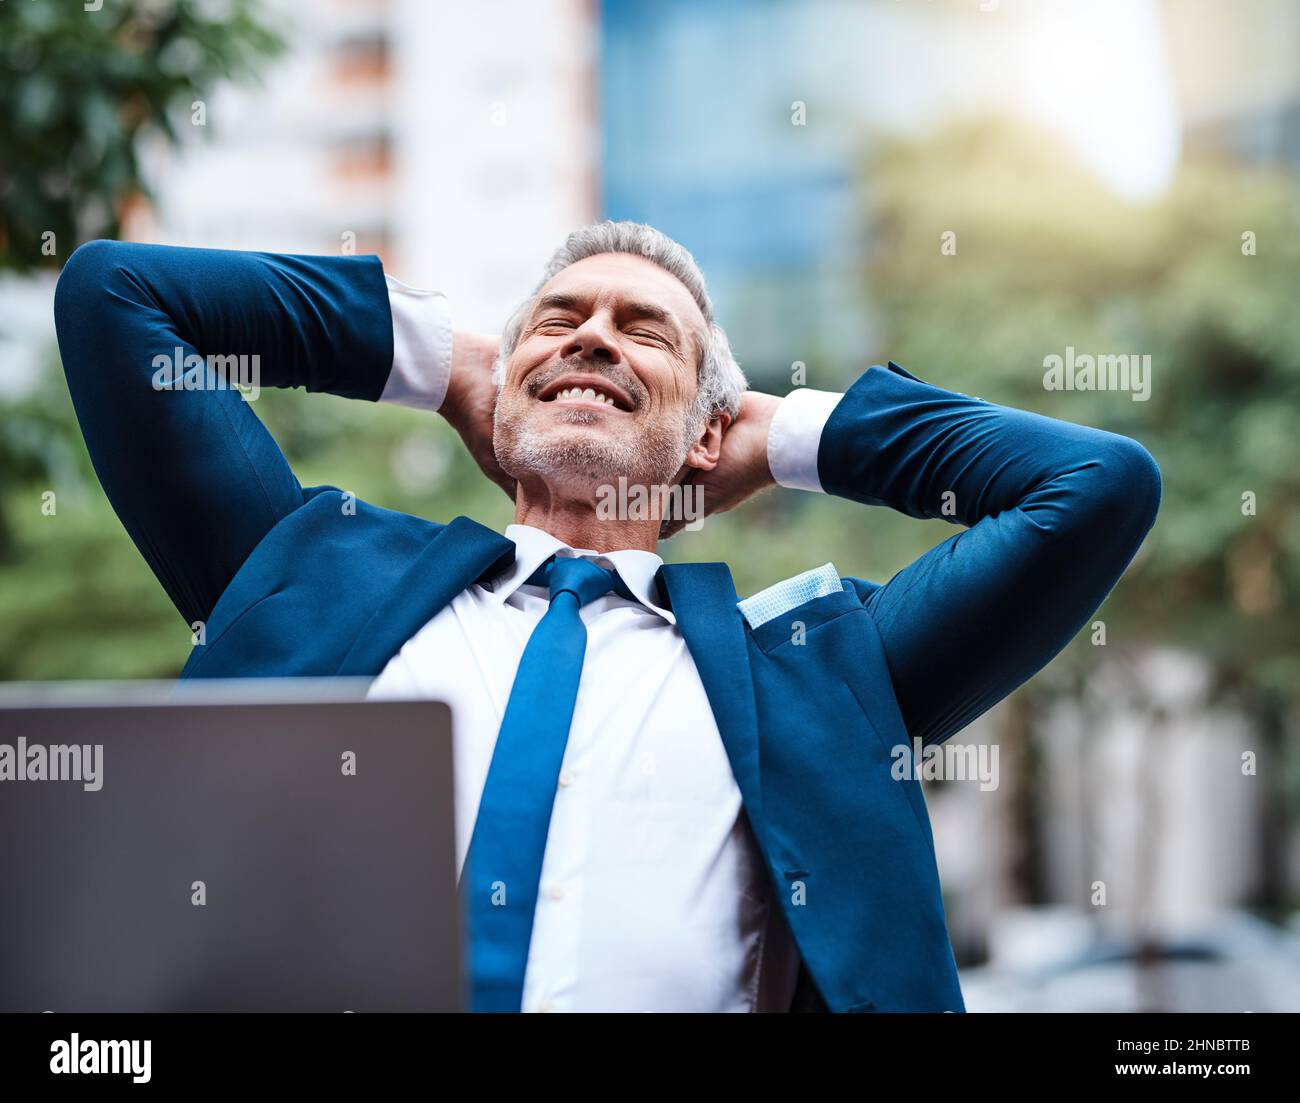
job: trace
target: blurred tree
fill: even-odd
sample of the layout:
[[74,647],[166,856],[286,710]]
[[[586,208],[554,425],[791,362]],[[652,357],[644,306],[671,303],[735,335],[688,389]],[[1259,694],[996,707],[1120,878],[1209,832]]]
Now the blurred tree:
[[136,139],[151,130],[178,141],[177,123],[189,127],[193,102],[205,99],[219,80],[246,75],[257,60],[277,53],[283,44],[258,18],[257,0],[105,0],[99,10],[86,10],[82,3],[0,2],[0,245],[0,270],[26,271],[59,265],[79,242],[98,237],[117,237],[122,203],[148,191],[137,164]]
[[[890,357],[937,385],[1133,436],[1146,445],[1162,468],[1164,494],[1159,520],[1128,577],[1106,606],[1110,644],[1168,642],[1200,653],[1216,665],[1226,683],[1300,696],[1300,321],[1292,303],[1300,272],[1300,200],[1293,179],[1274,169],[1223,163],[1185,163],[1162,201],[1140,209],[1108,193],[1054,137],[992,120],[957,124],[923,141],[880,141],[867,176],[877,241],[869,274],[873,302],[885,319]],[[1065,354],[1068,345],[1083,354],[1150,354],[1152,365],[1149,401],[1124,392],[1046,390],[1044,357]],[[956,254],[941,252],[941,236],[955,233]],[[1095,653],[1085,632],[1077,643]]]

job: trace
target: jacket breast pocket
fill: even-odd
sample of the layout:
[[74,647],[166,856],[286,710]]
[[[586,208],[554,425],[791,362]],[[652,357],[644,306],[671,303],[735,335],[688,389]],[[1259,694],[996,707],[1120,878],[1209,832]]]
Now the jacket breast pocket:
[[798,643],[801,637],[832,620],[854,611],[862,611],[863,606],[856,593],[849,589],[842,589],[836,592],[813,598],[786,610],[750,630],[752,639],[765,654],[786,643]]
[[[914,754],[898,706],[881,640],[855,589],[848,588],[801,603],[750,630],[752,640],[763,654],[769,683],[781,687],[776,696],[784,703],[772,716],[818,732],[855,731],[874,744],[868,755],[875,767],[891,776],[887,791],[905,800],[932,860],[936,855],[921,783],[904,768]],[[851,746],[839,746],[826,752],[846,762]]]

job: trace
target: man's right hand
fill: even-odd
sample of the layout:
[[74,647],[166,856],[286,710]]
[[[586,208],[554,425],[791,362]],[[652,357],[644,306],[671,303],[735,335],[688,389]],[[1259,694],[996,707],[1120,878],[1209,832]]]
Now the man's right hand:
[[514,501],[516,490],[515,480],[500,468],[493,446],[493,423],[497,389],[492,379],[493,366],[499,350],[500,338],[495,336],[456,331],[453,335],[452,365],[446,396],[439,411],[456,430],[480,469]]

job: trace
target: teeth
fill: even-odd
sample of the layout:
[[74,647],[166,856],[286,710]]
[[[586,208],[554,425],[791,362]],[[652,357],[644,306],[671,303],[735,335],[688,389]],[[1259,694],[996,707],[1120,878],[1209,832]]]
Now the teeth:
[[610,397],[591,388],[572,387],[560,390],[556,394],[555,399],[569,399],[593,401],[613,406],[615,401]]

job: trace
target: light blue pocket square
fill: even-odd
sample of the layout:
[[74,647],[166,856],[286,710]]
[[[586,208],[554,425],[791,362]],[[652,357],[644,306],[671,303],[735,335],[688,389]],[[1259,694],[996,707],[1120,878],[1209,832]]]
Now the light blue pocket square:
[[843,585],[833,564],[828,563],[775,584],[750,597],[739,601],[737,605],[751,627],[755,628],[787,611],[813,599],[842,591]]

